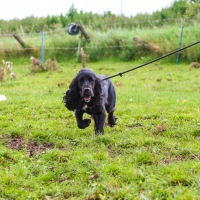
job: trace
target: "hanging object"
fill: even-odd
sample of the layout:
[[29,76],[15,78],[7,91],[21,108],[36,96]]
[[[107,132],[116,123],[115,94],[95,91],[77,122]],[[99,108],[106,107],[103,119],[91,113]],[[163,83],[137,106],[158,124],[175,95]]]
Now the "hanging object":
[[67,32],[71,35],[78,35],[80,30],[79,26],[76,24],[72,23],[68,25]]
[[72,23],[68,25],[67,32],[71,35],[78,35],[80,31],[81,33],[81,39],[83,35],[87,41],[88,42],[90,42],[90,37],[88,35],[80,22],[80,21],[75,22],[77,23]]

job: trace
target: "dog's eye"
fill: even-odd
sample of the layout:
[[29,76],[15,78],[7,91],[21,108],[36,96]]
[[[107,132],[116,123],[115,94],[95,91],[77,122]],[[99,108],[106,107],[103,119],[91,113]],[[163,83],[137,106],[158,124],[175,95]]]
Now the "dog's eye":
[[90,78],[89,81],[90,82],[94,82],[94,79]]
[[84,82],[84,78],[81,78],[81,80],[80,78],[78,82],[83,83]]

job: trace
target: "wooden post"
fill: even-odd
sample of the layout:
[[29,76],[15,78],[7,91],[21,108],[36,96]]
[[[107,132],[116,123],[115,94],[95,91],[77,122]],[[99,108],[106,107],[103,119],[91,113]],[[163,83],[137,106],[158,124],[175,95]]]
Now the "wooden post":
[[90,42],[90,38],[87,34],[85,30],[79,20],[77,23],[76,21],[76,23],[80,29],[81,31],[81,33],[86,39],[87,40]]
[[17,34],[13,34],[13,36],[20,44],[23,48],[26,48],[26,45],[23,41]]
[[42,45],[41,54],[41,61],[43,65],[44,63],[44,31],[42,31],[41,34]]

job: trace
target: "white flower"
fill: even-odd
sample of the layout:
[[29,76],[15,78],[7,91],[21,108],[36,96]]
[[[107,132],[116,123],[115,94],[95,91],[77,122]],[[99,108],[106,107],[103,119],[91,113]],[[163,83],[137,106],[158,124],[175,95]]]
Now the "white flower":
[[2,101],[6,100],[6,96],[5,95],[1,95],[0,93],[0,101]]

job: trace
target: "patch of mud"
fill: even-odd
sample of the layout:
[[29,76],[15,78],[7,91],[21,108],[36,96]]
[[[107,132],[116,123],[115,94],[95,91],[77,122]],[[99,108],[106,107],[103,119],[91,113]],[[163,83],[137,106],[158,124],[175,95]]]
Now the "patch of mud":
[[29,141],[26,145],[26,147],[28,151],[27,155],[28,157],[33,155],[37,152],[41,153],[45,152],[46,149],[50,149],[54,148],[55,144],[54,146],[54,143],[48,143],[42,142],[44,143],[39,143],[36,141]]
[[183,157],[185,156],[179,155],[177,156],[164,158],[162,161],[162,163],[166,164],[167,165],[171,163],[177,163],[182,161],[191,160],[199,160],[199,156],[197,155],[191,155],[187,158]]
[[13,150],[17,150],[19,151],[25,149],[27,150],[27,157],[28,157],[32,156],[38,152],[38,153],[42,153],[45,152],[46,149],[51,149],[55,147],[55,144],[53,143],[49,143],[43,142],[41,143],[37,141],[33,140],[27,141],[21,136],[17,136],[11,137],[7,135],[3,135],[1,138],[3,139],[5,144],[7,148],[9,148]]
[[22,150],[24,148],[25,142],[23,138],[24,137],[18,136],[11,138],[10,138],[7,136],[8,137],[6,143],[6,147],[7,147],[14,150]]

